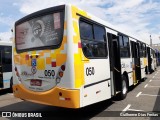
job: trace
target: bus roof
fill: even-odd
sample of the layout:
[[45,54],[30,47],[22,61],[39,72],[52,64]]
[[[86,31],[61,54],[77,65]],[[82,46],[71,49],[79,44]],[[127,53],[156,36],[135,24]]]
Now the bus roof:
[[0,41],[0,46],[3,46],[1,45],[6,46],[12,46],[12,41]]

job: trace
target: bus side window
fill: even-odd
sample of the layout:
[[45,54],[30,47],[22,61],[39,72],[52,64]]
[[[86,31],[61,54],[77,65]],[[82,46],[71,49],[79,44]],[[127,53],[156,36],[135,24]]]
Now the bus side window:
[[82,46],[82,48],[84,55],[88,58],[95,58],[106,57],[107,55],[107,49],[106,51],[107,47],[105,37],[106,36],[105,29],[104,27],[91,22],[86,22],[86,19],[85,21],[81,20],[80,21],[79,25],[80,27],[80,34]]
[[81,38],[89,40],[93,40],[93,28],[91,27],[94,27],[90,24],[82,21],[80,21],[80,29],[81,31],[80,32]]
[[89,43],[85,44],[87,43],[83,43],[82,46],[84,52],[86,56],[91,57],[93,57],[93,53],[91,45]]
[[3,48],[2,57],[3,71],[4,72],[11,72],[12,70],[12,47],[10,46],[6,46]]
[[120,56],[123,58],[129,58],[130,56],[130,52],[129,41],[128,37],[119,35],[119,39],[120,49]]

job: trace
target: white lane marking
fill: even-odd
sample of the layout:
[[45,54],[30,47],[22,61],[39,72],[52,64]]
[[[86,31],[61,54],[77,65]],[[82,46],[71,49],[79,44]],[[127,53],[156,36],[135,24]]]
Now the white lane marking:
[[160,86],[147,86],[150,87],[156,87],[160,88]]
[[139,92],[136,96],[137,97],[139,97],[142,93],[143,92]]
[[145,88],[149,85],[147,84],[143,87]]
[[127,111],[131,106],[131,104],[128,104],[126,108],[123,109],[123,112]]
[[139,110],[133,109],[129,109],[127,110],[134,111],[145,111],[143,110]]
[[146,94],[142,94],[140,95],[148,96],[159,97],[160,97],[160,95],[156,95]]
[[157,74],[156,72],[155,77]]
[[154,78],[155,78],[155,76],[151,77]]
[[148,81],[151,82],[153,80]]

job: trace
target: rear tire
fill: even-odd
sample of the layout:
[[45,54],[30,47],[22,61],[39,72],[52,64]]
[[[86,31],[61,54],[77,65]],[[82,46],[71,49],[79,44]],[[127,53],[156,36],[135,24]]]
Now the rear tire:
[[127,79],[123,74],[122,77],[121,81],[122,80],[121,86],[121,90],[118,96],[118,99],[121,100],[125,99],[127,95],[128,89],[128,84]]

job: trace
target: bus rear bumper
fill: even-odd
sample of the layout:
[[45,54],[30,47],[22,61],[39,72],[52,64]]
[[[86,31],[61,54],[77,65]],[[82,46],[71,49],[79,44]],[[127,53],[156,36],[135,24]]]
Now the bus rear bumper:
[[57,87],[54,88],[50,90],[43,92],[37,92],[31,91],[25,88],[24,87],[22,84],[17,84],[19,85],[13,85],[13,92],[15,97],[29,101],[42,104],[55,106],[69,108],[80,108],[80,90],[75,90],[65,89]]

